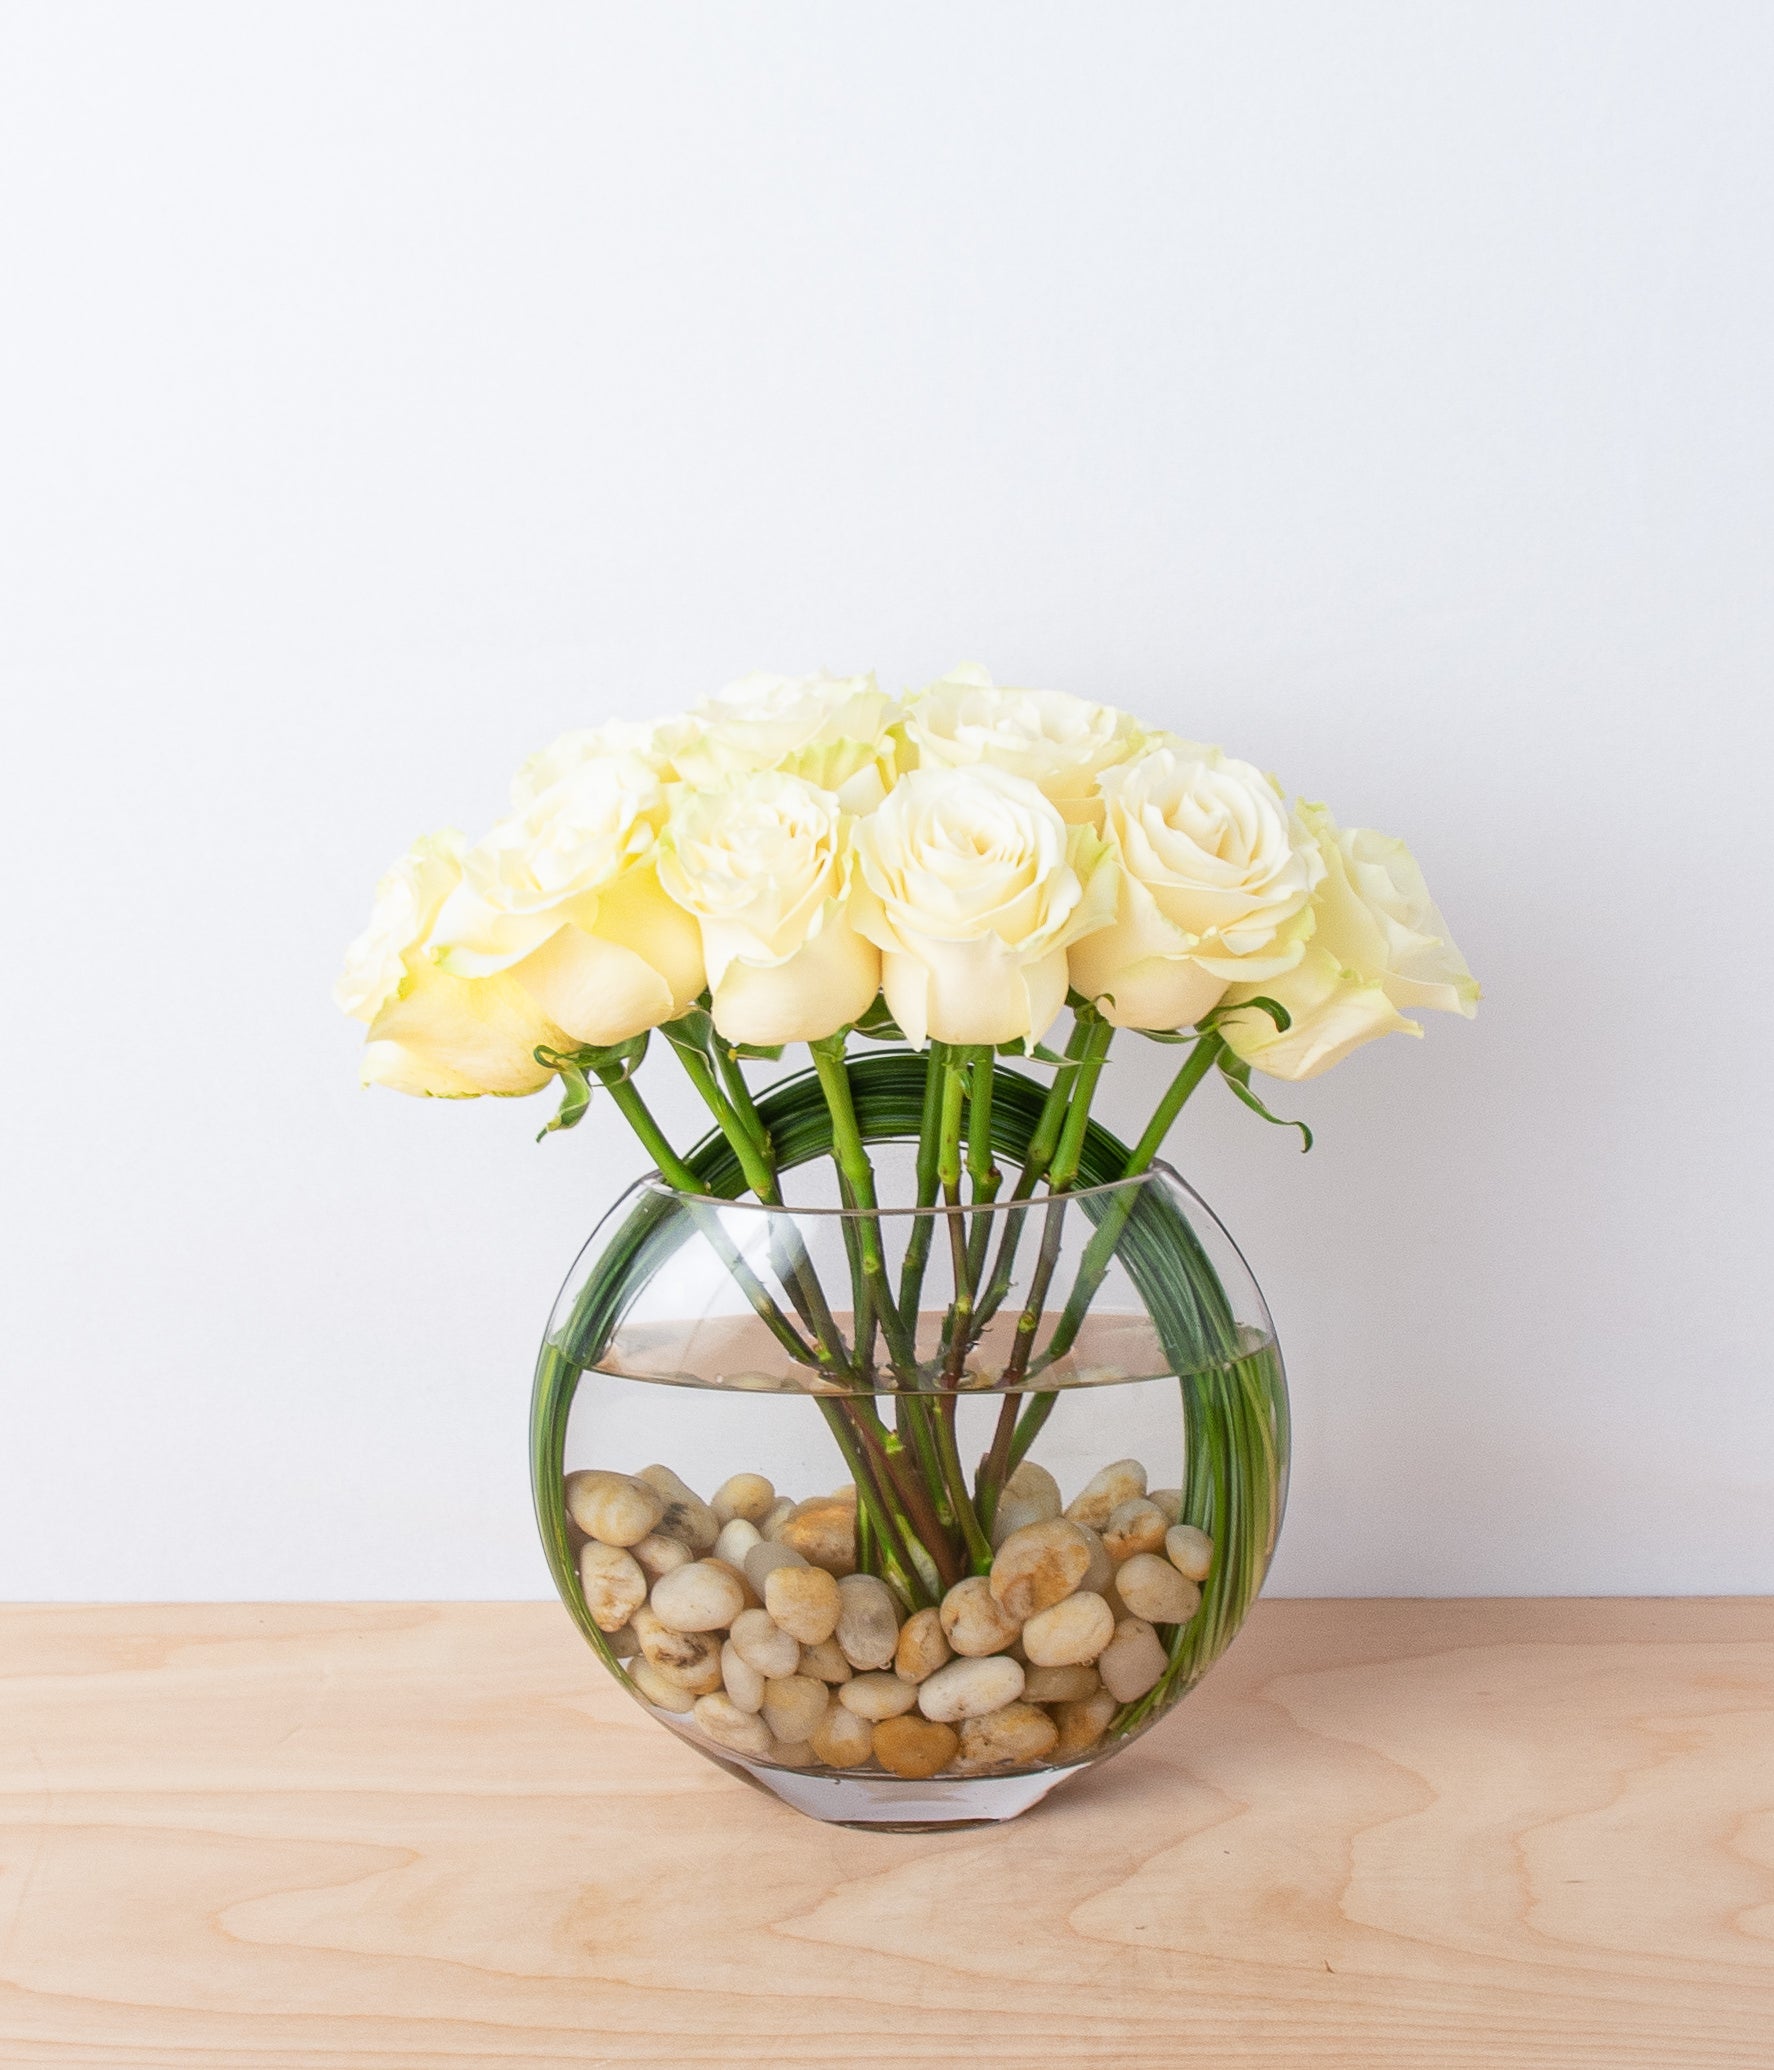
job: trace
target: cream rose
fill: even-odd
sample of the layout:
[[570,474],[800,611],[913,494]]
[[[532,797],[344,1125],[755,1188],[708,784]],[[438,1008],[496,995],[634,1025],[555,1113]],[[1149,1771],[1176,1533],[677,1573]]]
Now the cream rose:
[[1113,923],[1074,945],[1070,981],[1116,1025],[1170,1030],[1194,1022],[1216,1004],[1230,982],[1273,977],[1297,965],[1312,927],[1311,895],[1324,870],[1314,842],[1295,826],[1274,784],[1253,766],[1207,747],[1171,740],[1105,772],[1098,782],[1105,806],[1104,835],[1121,868]]
[[575,1044],[609,1046],[684,1012],[704,987],[701,947],[695,924],[660,888],[655,867],[655,844],[668,807],[657,758],[620,746],[576,758],[558,745],[559,775],[538,790],[535,779],[553,770],[519,773],[519,808],[466,854],[463,880],[438,917],[434,954],[447,974],[476,979],[507,972]]
[[921,768],[991,765],[1033,782],[1070,823],[1101,824],[1097,778],[1107,768],[1132,756],[1147,738],[1137,722],[1125,712],[1066,693],[996,686],[985,669],[970,664],[955,668],[909,701],[903,730]]
[[474,980],[452,977],[433,964],[426,950],[435,919],[461,880],[465,841],[451,828],[418,840],[379,882],[369,927],[351,946],[333,995],[343,1011],[370,1024],[360,1071],[362,1081],[418,1095],[454,1097],[535,1092],[552,1074],[534,1058],[538,1045],[561,1046],[565,1039],[518,983],[503,975]]
[[1113,881],[1101,844],[1088,826],[1069,827],[1033,783],[989,765],[970,768],[918,770],[903,777],[877,812],[858,823],[854,837],[859,875],[853,909],[857,927],[882,949],[884,997],[897,1022],[914,1043],[992,1044],[1043,1035],[1065,1003],[1067,947],[1080,933],[1102,924],[1112,910]]
[[1369,1040],[1392,1031],[1421,1036],[1421,1026],[1405,1017],[1400,1008],[1442,1010],[1473,1017],[1480,992],[1428,891],[1419,868],[1404,842],[1364,829],[1340,830],[1326,807],[1301,804],[1300,817],[1321,855],[1324,875],[1315,897],[1316,930],[1294,969],[1266,982],[1239,984],[1225,995],[1231,1004],[1268,995],[1292,1016],[1285,1032],[1260,1011],[1228,1017],[1220,1024],[1228,1045],[1256,1069],[1289,1081],[1314,1077]]
[[767,769],[735,777],[713,792],[683,791],[661,839],[658,868],[663,888],[699,925],[715,1026],[729,1041],[767,1046],[820,1039],[860,1017],[874,1000],[880,985],[881,954],[852,924],[848,915],[849,859],[845,817],[835,797],[798,777]]
[[879,690],[872,673],[853,677],[752,675],[733,683],[695,707],[687,719],[662,732],[661,744],[681,778],[701,789],[714,789],[733,775],[778,768],[835,795],[846,812],[863,813],[875,809],[894,780],[897,749],[889,730],[897,715],[893,700]]

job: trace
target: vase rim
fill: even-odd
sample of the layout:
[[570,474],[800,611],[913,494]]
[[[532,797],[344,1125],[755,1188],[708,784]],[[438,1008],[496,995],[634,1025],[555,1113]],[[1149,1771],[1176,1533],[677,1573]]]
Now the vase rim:
[[1072,1187],[1062,1194],[1046,1192],[982,1203],[878,1204],[874,1208],[766,1203],[748,1194],[733,1196],[688,1192],[671,1185],[656,1168],[636,1182],[631,1192],[647,1191],[663,1198],[717,1209],[796,1218],[888,1220],[898,1218],[995,1215],[1044,1209],[1058,1200],[1085,1200],[1135,1192],[1157,1181],[1193,1194],[1187,1184],[1168,1162],[1158,1158],[1143,1172],[1087,1186]]

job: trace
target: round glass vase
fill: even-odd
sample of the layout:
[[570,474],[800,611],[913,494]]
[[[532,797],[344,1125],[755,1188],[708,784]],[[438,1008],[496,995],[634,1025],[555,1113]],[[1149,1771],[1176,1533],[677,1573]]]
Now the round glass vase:
[[1173,1707],[1226,1649],[1262,1584],[1282,1517],[1289,1445],[1285,1379],[1266,1304],[1234,1244],[1203,1201],[1165,1164],[1127,1179],[1125,1147],[1093,1124],[1075,1185],[1055,1195],[1021,1171],[1046,1089],[1000,1066],[993,1097],[993,1171],[963,1205],[931,1205],[913,1153],[924,1103],[921,1056],[854,1059],[848,1075],[880,1207],[846,1206],[824,1107],[796,1080],[759,1100],[781,1175],[782,1206],[746,1198],[732,1151],[711,1137],[688,1160],[707,1191],[688,1195],[649,1175],[618,1200],[580,1253],[551,1316],[538,1363],[530,1433],[537,1517],[557,1589],[593,1649],[639,1703],[706,1756],[800,1810],[839,1823],[913,1831],[1016,1817],[1066,1778],[1119,1752]]

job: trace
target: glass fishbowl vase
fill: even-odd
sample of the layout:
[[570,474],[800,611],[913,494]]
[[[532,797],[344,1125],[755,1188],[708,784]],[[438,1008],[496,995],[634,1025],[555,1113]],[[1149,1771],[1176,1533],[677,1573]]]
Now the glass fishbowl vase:
[[1265,1302],[1233,1242],[1201,1199],[1165,1164],[1126,1178],[1126,1149],[1093,1123],[1075,1185],[1052,1193],[1020,1167],[1042,1094],[1033,1078],[1001,1067],[993,1110],[993,1177],[964,1202],[935,1201],[916,1156],[922,1059],[891,1055],[852,1062],[850,1083],[881,1206],[855,1208],[803,1082],[759,1101],[776,1149],[781,1204],[740,1196],[739,1168],[718,1137],[691,1155],[702,1194],[643,1178],[609,1211],[579,1255],[552,1314],[539,1359],[532,1415],[532,1475],[541,1534],[560,1596],[595,1652],[636,1701],[703,1754],[799,1810],[838,1823],[911,1831],[1011,1818],[1151,1728],[1199,1681],[1233,1638],[1263,1582],[1283,1513],[1289,1441],[1284,1373]]

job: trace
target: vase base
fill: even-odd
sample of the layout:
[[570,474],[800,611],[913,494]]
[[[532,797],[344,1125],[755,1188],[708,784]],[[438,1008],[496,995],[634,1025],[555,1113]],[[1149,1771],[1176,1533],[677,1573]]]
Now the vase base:
[[964,1829],[1003,1822],[1020,1816],[1088,1763],[1013,1775],[956,1777],[911,1781],[880,1774],[811,1775],[773,1766],[756,1765],[728,1756],[722,1764],[795,1810],[821,1821],[863,1830],[909,1833]]

